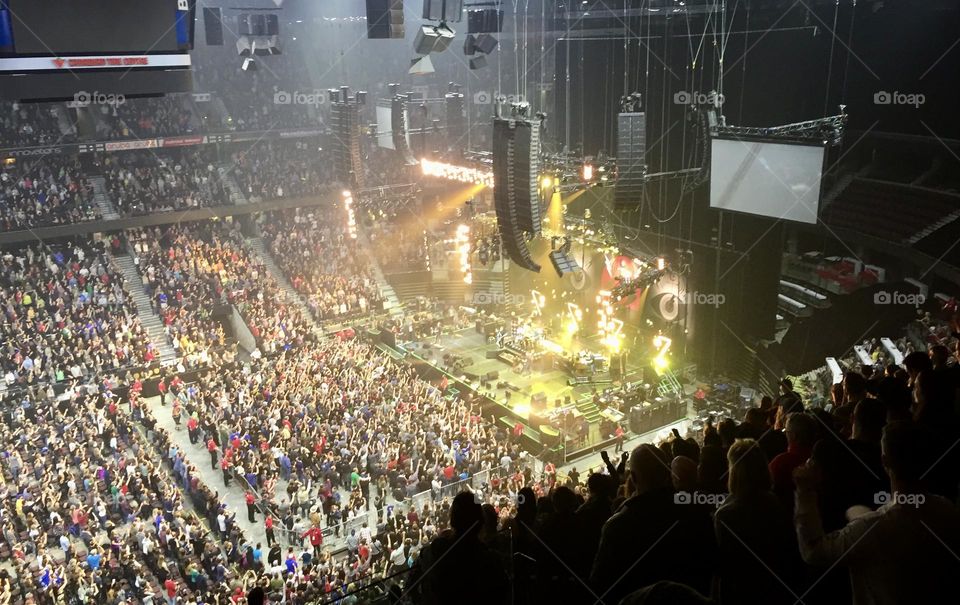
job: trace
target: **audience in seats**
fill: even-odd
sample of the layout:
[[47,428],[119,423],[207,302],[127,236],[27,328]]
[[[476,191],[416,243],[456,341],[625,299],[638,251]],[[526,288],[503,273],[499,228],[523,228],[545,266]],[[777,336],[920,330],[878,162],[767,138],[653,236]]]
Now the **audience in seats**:
[[0,351],[5,383],[9,386],[38,384],[42,382],[65,382],[96,374],[110,373],[122,368],[147,364],[155,360],[155,353],[136,314],[136,308],[125,287],[124,280],[102,243],[77,239],[68,242],[31,245],[2,252],[0,256],[0,290],[4,320],[0,329],[3,339]]
[[89,107],[98,112],[97,139],[147,139],[191,134],[195,131],[194,124],[195,120],[190,109],[193,101],[189,95],[174,94],[153,98],[130,98],[114,104],[104,103]]
[[255,262],[247,250],[239,226],[212,221],[134,231],[131,238],[139,269],[155,309],[163,318],[169,338],[181,357],[187,359],[190,365],[201,365],[217,358],[227,344],[222,322],[213,315],[230,312],[228,305],[235,305],[254,337],[261,352],[272,352],[299,345],[313,337],[310,324],[296,308],[285,304],[283,292],[261,263]]
[[[69,122],[69,114],[66,106],[49,103],[43,103],[0,101],[0,148],[30,147],[37,146],[54,146],[60,144],[76,142],[76,126]],[[68,123],[66,133],[60,124],[61,112]]]
[[364,253],[345,227],[345,216],[330,216],[328,211],[300,209],[269,214],[262,227],[263,235],[272,255],[296,291],[304,296],[309,307],[315,318],[320,321],[345,318],[382,310],[383,299],[366,261]]
[[81,170],[79,160],[75,157],[54,156],[41,159],[19,159],[14,162],[0,164],[0,231],[10,231],[94,220],[100,218],[100,213],[93,202],[91,186]]
[[270,200],[288,197],[302,197],[319,195],[334,189],[331,184],[333,179],[331,161],[328,157],[318,152],[315,146],[307,142],[289,143],[273,143],[263,142],[234,154],[232,172],[244,195],[253,200]]
[[229,196],[217,166],[215,154],[209,150],[197,151],[186,151],[181,154],[165,154],[161,157],[153,152],[126,152],[102,157],[101,166],[105,179],[107,191],[118,213],[122,215],[140,215],[226,205],[229,201]]

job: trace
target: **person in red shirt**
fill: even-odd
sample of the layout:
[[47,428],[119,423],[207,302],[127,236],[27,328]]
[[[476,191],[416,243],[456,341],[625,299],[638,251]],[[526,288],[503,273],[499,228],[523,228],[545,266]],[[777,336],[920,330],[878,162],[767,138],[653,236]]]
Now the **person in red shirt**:
[[168,577],[164,583],[164,589],[167,602],[170,605],[175,605],[176,601],[177,591],[177,584],[173,579]]
[[273,520],[271,515],[267,515],[265,519],[265,526],[266,538],[269,548],[276,540],[273,528]]
[[193,416],[188,417],[187,425],[189,438],[191,444],[196,444],[198,436],[197,435],[199,424],[198,420]]
[[789,414],[786,421],[785,432],[788,444],[787,451],[778,455],[768,464],[773,482],[773,490],[786,508],[792,512],[794,505],[794,496],[795,484],[793,478],[793,473],[796,468],[804,465],[811,456],[817,429],[816,421],[813,417],[801,412]]
[[323,541],[323,536],[322,531],[318,526],[313,526],[301,535],[302,538],[309,538],[310,544],[316,549],[322,545]]
[[207,442],[206,446],[210,455],[211,461],[211,470],[217,470],[218,454],[218,447],[216,442],[212,436]]
[[624,435],[625,433],[623,427],[617,424],[614,434],[616,441],[615,452],[624,452]]

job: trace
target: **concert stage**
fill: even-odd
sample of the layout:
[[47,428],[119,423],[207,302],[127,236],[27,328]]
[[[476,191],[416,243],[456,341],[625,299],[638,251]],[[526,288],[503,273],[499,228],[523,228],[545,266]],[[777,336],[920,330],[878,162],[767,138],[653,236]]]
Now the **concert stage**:
[[542,350],[521,359],[512,346],[497,343],[497,338],[472,326],[435,339],[398,343],[398,348],[455,378],[457,390],[466,388],[486,397],[489,403],[484,414],[493,414],[505,428],[514,429],[522,423],[523,435],[544,449],[561,451],[560,457],[570,459],[609,445],[619,424],[628,435],[653,430],[687,416],[687,402],[680,396],[661,397],[656,388],[659,378],[655,374],[645,379],[652,371],[641,363],[642,354],[614,356],[615,369],[611,377],[608,356],[586,375],[576,376],[578,366],[570,364],[571,353],[590,352],[600,358],[603,347],[598,338],[567,338],[564,350]]

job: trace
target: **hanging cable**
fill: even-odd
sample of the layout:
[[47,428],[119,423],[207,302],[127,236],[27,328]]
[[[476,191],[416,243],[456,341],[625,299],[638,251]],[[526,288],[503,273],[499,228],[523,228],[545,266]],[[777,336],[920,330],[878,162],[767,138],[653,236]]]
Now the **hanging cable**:
[[849,34],[848,33],[847,49],[842,87],[840,100],[842,104],[846,102],[846,93],[850,59],[850,57],[853,53],[853,39],[855,26],[856,8],[856,0],[852,0],[851,19]]
[[824,110],[823,117],[827,117],[829,104],[829,95],[831,86],[832,72],[836,39],[836,35],[835,34],[837,25],[840,0],[835,0],[835,10],[833,20],[833,25],[831,30],[831,42],[827,76],[825,89],[824,104]]

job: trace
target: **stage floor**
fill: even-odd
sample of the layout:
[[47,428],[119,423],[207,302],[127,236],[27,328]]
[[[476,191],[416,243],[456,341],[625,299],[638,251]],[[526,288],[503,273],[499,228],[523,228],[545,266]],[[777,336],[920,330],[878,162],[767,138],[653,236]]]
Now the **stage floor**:
[[[507,363],[498,359],[487,359],[487,353],[499,351],[497,344],[488,344],[484,336],[477,332],[471,327],[452,334],[445,335],[439,340],[419,341],[411,350],[410,343],[404,343],[402,346],[436,365],[441,366],[445,354],[454,354],[470,361],[458,374],[467,374],[482,377],[492,372],[498,372],[498,379],[491,382],[493,387],[500,382],[508,383],[519,390],[511,393],[510,404],[529,404],[533,395],[542,392],[546,394],[551,408],[554,399],[570,395],[572,399],[590,391],[590,385],[569,386],[566,380],[570,377],[565,371],[558,369],[547,371],[532,371],[525,374],[518,373]],[[509,389],[497,389],[493,398],[502,404],[507,405],[505,394]],[[423,348],[424,343],[429,344],[430,349]],[[469,381],[474,385],[478,381]],[[485,389],[477,389],[489,393]]]
[[[533,396],[541,393],[545,395],[548,409],[554,409],[556,399],[564,400],[568,395],[573,403],[591,397],[594,389],[601,392],[612,383],[569,385],[570,374],[563,369],[535,370],[524,373],[517,372],[511,365],[497,358],[488,358],[487,353],[492,354],[500,350],[495,343],[488,343],[486,338],[472,327],[450,334],[443,335],[439,341],[433,339],[411,343],[403,343],[401,346],[441,368],[445,354],[458,355],[468,363],[454,374],[459,377],[465,374],[479,377],[468,381],[477,390],[526,419],[529,405]],[[639,368],[627,365],[627,380],[638,380],[642,374]],[[575,343],[574,350],[583,348],[599,352],[600,348],[587,340]],[[480,385],[482,378],[491,372],[497,372],[499,378],[489,381],[490,389],[484,388]],[[509,387],[495,388],[505,382]]]

